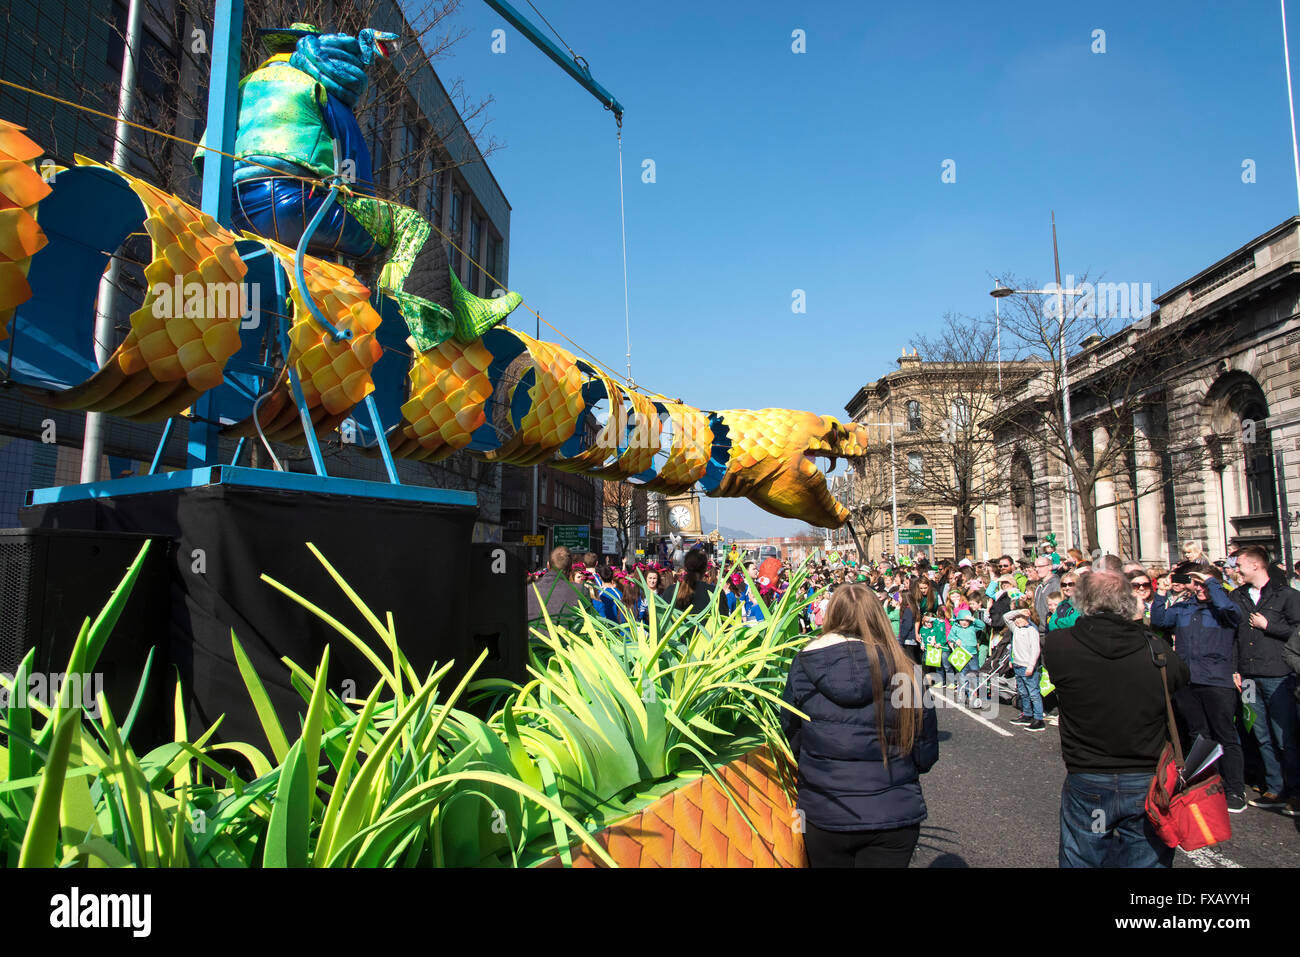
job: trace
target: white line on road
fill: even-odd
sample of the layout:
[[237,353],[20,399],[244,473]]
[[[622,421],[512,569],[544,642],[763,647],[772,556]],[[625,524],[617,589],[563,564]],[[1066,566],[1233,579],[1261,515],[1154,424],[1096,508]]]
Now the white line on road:
[[1204,847],[1191,851],[1184,851],[1185,856],[1196,866],[1206,868],[1234,868],[1241,869],[1242,865],[1236,863],[1218,852],[1211,847]]
[[1012,732],[995,724],[976,712],[968,709],[964,706],[931,688],[930,692],[933,696],[942,700],[951,707],[961,711],[973,719],[1001,735],[1010,737],[1015,736]]

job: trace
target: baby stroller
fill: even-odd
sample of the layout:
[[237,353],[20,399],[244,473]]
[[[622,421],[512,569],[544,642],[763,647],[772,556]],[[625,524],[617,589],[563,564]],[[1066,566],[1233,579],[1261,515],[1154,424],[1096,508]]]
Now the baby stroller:
[[991,698],[995,693],[1000,703],[1010,703],[1016,701],[1017,689],[1012,663],[1012,642],[1005,638],[992,648],[986,661],[978,668],[979,677],[975,693],[977,698],[983,698],[986,694]]

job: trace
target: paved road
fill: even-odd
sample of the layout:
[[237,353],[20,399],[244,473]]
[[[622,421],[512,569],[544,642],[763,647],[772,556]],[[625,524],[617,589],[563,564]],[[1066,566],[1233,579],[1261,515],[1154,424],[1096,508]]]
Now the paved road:
[[[930,818],[924,824],[912,867],[1057,867],[1060,791],[1065,772],[1057,727],[1051,724],[1044,733],[1031,733],[1008,723],[1017,713],[1015,708],[1003,705],[995,715],[957,706],[955,692],[943,691],[936,695],[940,733],[940,762],[921,780]],[[1174,867],[1300,867],[1300,819],[1250,807],[1244,813],[1231,815],[1233,838],[1228,842],[1188,854],[1178,851]]]

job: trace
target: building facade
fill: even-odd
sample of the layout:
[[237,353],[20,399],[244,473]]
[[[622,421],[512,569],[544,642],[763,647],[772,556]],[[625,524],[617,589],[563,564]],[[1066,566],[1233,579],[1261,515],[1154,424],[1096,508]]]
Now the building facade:
[[1289,564],[1295,561],[1296,504],[1300,500],[1300,219],[1293,216],[1155,299],[1156,310],[1107,338],[1086,340],[1068,359],[1073,444],[1088,482],[1067,495],[1063,456],[1053,454],[1052,440],[1036,441],[1031,426],[1048,421],[1047,404],[1059,402],[1043,374],[1023,378],[989,420],[999,465],[1012,480],[998,504],[1003,542],[1028,546],[1053,530],[1061,546],[1073,539],[1072,501],[1078,499],[1080,547],[1166,565],[1179,559],[1183,541],[1199,540],[1212,558],[1223,557],[1233,545],[1260,544]]
[[[980,558],[1001,553],[1002,540],[992,435],[980,426],[984,411],[992,411],[997,379],[996,364],[928,361],[915,352],[905,350],[897,362],[899,369],[861,387],[845,407],[852,420],[872,429],[870,451],[859,466],[831,480],[831,493],[850,511],[852,524],[866,556],[859,556],[856,541],[847,526],[829,534],[833,547],[845,555],[875,559],[894,551],[895,500],[904,553],[914,555],[918,550],[932,558],[951,556]],[[907,545],[912,530],[929,533],[930,545]],[[960,513],[966,513],[965,529],[958,527]],[[1017,364],[1003,363],[1006,372]]]

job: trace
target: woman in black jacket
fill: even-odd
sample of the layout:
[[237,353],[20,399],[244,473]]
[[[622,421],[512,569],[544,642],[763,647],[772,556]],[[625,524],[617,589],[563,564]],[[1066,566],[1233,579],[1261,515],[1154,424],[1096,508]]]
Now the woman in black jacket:
[[918,777],[938,761],[938,730],[932,701],[922,694],[915,668],[897,640],[879,601],[867,586],[855,582],[838,588],[827,609],[822,636],[809,643],[793,660],[783,699],[810,718],[805,721],[783,709],[782,726],[798,764],[798,809],[802,819],[806,850],[812,867],[907,867],[919,837],[920,824],[928,816]]

